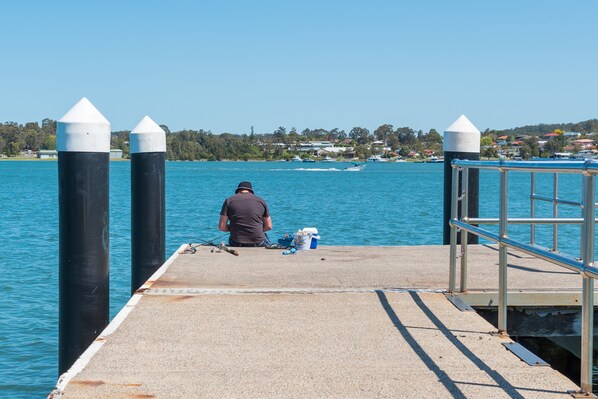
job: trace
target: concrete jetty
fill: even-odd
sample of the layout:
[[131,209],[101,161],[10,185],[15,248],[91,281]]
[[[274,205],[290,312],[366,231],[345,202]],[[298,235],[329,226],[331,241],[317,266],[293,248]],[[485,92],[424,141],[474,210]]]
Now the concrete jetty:
[[[135,295],[88,350],[60,380],[51,397],[78,398],[456,398],[571,398],[567,391],[579,390],[577,384],[549,367],[529,366],[502,345],[511,340],[492,335],[496,329],[474,312],[462,312],[444,296],[448,284],[449,246],[375,247],[324,247],[283,257],[280,250],[239,247],[239,257],[203,245],[194,253],[184,253],[184,245]],[[511,253],[509,260],[509,291],[559,292],[575,301],[581,286],[581,276],[523,254]],[[498,287],[498,251],[492,246],[470,245],[469,250],[469,295],[482,294],[487,299]]]

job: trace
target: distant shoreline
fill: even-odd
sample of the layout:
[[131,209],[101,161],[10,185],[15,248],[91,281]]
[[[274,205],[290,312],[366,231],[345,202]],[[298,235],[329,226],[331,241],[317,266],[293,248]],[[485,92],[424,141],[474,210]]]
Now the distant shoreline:
[[[166,160],[169,162],[235,162],[262,163],[278,163],[282,161],[276,160],[232,160],[228,159],[224,160],[213,160],[202,159],[198,160]],[[0,162],[7,161],[23,161],[27,162],[36,161],[41,161],[45,162],[58,160],[58,158],[17,157],[0,157]],[[333,162],[323,162],[332,166],[335,163],[343,164],[341,163],[366,162],[366,159],[357,161],[351,160],[344,160]],[[129,162],[130,158],[110,158],[109,161],[120,162]],[[405,163],[429,163],[421,160],[405,160]],[[285,161],[284,163],[302,164],[302,162],[294,161]],[[367,162],[370,163],[395,163],[393,160],[385,162]],[[316,163],[323,163],[320,161],[316,161]],[[493,161],[498,159],[489,159]]]
[[[1,159],[0,157],[0,162],[7,161],[24,161],[28,162],[33,161],[56,161],[58,160],[57,156],[56,158],[48,158],[26,157],[5,157],[7,158],[2,157]],[[128,159],[123,158],[119,159],[113,158],[109,160],[112,161],[131,161]]]
[[47,158],[27,157],[0,157],[0,162],[3,161],[54,161],[58,159],[56,158]]

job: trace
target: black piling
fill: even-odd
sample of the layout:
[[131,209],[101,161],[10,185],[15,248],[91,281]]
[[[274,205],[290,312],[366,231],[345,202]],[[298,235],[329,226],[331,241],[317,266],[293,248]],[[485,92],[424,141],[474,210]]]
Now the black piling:
[[59,205],[59,374],[66,372],[109,323],[109,157],[110,125],[85,97],[58,122],[57,129]]
[[[452,168],[451,163],[454,159],[467,160],[480,160],[480,131],[462,114],[444,133],[444,175],[443,238],[443,245],[450,245],[450,228],[449,223],[451,216],[452,184]],[[468,212],[470,217],[479,217],[479,169],[469,169],[467,201],[468,199]],[[478,244],[478,237],[473,234],[467,234],[467,240],[468,244]],[[461,240],[461,233],[457,234],[457,243],[460,244]],[[462,192],[462,181],[459,181],[459,192]],[[461,206],[458,207],[459,217],[461,216]]]
[[133,293],[155,273],[165,260],[165,153],[140,153],[131,155],[131,164],[132,228],[131,232],[132,244],[131,292]]
[[131,290],[132,294],[150,278],[160,267],[165,261],[165,161],[166,157],[165,134],[163,130],[148,117],[146,116],[131,133],[131,210],[132,220],[131,233],[132,241]]

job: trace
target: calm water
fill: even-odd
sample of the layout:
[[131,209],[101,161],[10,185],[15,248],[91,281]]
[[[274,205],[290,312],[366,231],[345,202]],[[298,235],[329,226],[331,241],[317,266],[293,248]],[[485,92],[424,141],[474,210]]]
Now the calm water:
[[[217,229],[218,215],[223,199],[232,194],[239,181],[250,180],[257,194],[265,198],[270,206],[274,227],[269,237],[276,238],[304,227],[318,227],[321,236],[320,245],[421,245],[442,243],[443,165],[401,163],[369,164],[363,172],[342,172],[345,163],[315,163],[167,162],[167,258],[183,243],[223,237]],[[0,165],[0,295],[0,398],[44,398],[52,389],[57,379],[58,253],[57,162],[34,162],[3,161]],[[110,170],[111,316],[115,315],[128,299],[130,276],[130,164],[126,162],[111,162]],[[484,171],[481,175],[480,217],[498,217],[498,174]],[[529,205],[516,195],[529,192],[528,174],[512,174],[510,181],[510,217],[529,216]],[[561,197],[579,198],[579,177],[571,176],[560,180]],[[560,229],[561,247],[574,251],[580,246],[575,242],[566,243],[563,238],[576,239],[579,235],[579,227]],[[552,179],[547,176],[538,182],[538,193],[551,195]],[[539,229],[540,244],[549,245],[551,227]],[[529,228],[520,227],[510,231],[512,236],[526,238]],[[580,211],[562,208],[560,215],[579,216]],[[551,207],[543,206],[537,216],[551,216]]]

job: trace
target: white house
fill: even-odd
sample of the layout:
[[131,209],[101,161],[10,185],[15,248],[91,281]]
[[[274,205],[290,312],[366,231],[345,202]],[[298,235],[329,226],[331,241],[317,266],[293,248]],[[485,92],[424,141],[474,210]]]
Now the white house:
[[110,149],[110,159],[121,159],[123,156],[123,151],[119,149]]
[[57,158],[58,156],[58,154],[56,150],[38,150],[37,153],[37,158],[44,159]]

